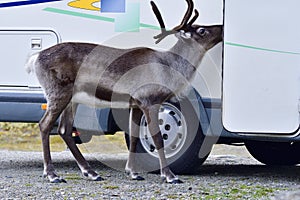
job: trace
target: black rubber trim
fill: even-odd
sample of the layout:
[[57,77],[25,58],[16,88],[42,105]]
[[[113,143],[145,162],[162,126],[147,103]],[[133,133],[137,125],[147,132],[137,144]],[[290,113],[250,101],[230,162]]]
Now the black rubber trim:
[[0,102],[25,103],[46,103],[46,100],[43,94],[41,93],[21,93],[16,92],[16,93],[11,92],[7,92],[1,93],[0,91]]

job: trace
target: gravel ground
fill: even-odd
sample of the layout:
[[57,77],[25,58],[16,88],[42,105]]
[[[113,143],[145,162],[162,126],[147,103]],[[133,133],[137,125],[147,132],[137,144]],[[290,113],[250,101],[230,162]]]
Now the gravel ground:
[[140,182],[129,180],[123,169],[125,165],[127,157],[127,153],[114,154],[110,155],[106,154],[84,154],[95,170],[99,172],[105,180],[100,182],[96,182],[90,181],[82,177],[76,163],[71,155],[69,151],[57,152],[53,153],[53,159],[57,172],[68,181],[63,184],[51,184],[41,176],[43,169],[41,152],[28,152],[0,150],[0,199],[300,199],[300,189],[298,185],[300,181],[300,172],[299,167],[268,167],[263,165],[252,159],[243,147],[234,147],[223,145],[217,145],[203,166],[194,175],[181,175],[180,178],[185,182],[182,184],[172,185],[161,182],[159,175],[155,174],[144,174],[146,180]]

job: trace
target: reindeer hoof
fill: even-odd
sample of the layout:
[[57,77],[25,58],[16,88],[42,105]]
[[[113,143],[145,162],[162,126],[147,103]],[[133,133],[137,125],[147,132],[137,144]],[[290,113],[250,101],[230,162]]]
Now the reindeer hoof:
[[59,177],[55,178],[52,180],[50,180],[50,183],[67,183],[67,181],[61,178],[57,178]]
[[169,179],[165,177],[162,177],[162,183],[176,184],[180,184],[184,182],[182,181],[181,180],[177,178]]
[[132,177],[132,180],[141,181],[145,180],[142,176],[136,175],[138,176]]
[[88,178],[93,181],[103,181],[104,179],[95,172],[91,170],[90,171],[86,171],[82,173],[84,177]]
[[131,181],[132,180],[140,181],[145,180],[142,176],[138,175],[138,173],[133,173],[129,171],[125,172],[131,177]]
[[175,179],[167,183],[174,184],[182,184],[184,182],[179,179]]
[[98,176],[95,178],[91,180],[96,181],[104,181],[106,179],[101,178],[103,177]]

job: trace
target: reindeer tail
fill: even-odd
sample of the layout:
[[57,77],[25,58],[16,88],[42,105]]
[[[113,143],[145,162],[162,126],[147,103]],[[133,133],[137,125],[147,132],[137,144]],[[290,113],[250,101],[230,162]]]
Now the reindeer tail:
[[33,73],[35,69],[35,63],[39,55],[38,53],[31,55],[28,59],[25,65],[25,69],[27,73]]

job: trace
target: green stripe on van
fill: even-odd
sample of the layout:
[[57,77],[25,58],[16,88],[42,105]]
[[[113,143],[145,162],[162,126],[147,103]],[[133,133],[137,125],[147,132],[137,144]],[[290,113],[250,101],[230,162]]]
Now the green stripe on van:
[[296,52],[283,51],[279,50],[270,49],[258,47],[252,46],[241,44],[229,42],[225,42],[225,46],[226,45],[232,46],[245,48],[257,50],[264,51],[272,52],[277,53],[287,54],[296,55],[300,55],[300,53]]
[[[113,18],[105,17],[97,15],[93,15],[84,13],[77,12],[66,10],[59,9],[55,8],[48,7],[42,10],[54,13],[67,15],[92,19],[109,22],[115,23],[115,19]],[[148,24],[140,23],[140,27],[145,28],[153,29],[156,30],[160,30],[160,27]]]
[[101,16],[88,14],[82,13],[71,11],[65,10],[54,8],[46,7],[48,8],[42,9],[45,11],[61,14],[74,16],[79,17],[87,18],[92,19],[104,21],[109,22],[113,22],[116,20],[113,18],[105,17]]

